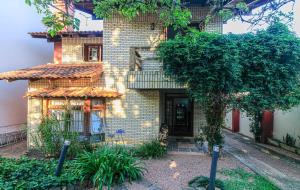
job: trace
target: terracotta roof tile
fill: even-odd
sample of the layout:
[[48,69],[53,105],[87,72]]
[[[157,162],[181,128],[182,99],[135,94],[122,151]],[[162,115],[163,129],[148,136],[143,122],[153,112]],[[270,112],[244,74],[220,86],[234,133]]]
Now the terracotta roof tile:
[[28,92],[25,96],[32,97],[55,98],[101,98],[99,97],[106,98],[116,98],[121,96],[122,94],[118,92],[111,90],[103,90],[102,88],[92,87],[72,87],[68,88],[62,88],[44,89],[40,89],[36,91]]
[[101,75],[103,71],[102,68],[102,64],[44,64],[46,65],[41,65],[29,68],[12,71],[8,72],[0,73],[0,80],[20,80],[41,79],[57,79],[68,78],[72,79],[79,78],[92,78]]
[[71,37],[75,36],[86,37],[94,36],[97,37],[101,37],[103,36],[103,32],[101,31],[61,31],[56,34],[56,36],[52,37],[50,36],[48,32],[31,32],[27,33],[29,34],[34,38],[52,38],[64,36],[65,37]]

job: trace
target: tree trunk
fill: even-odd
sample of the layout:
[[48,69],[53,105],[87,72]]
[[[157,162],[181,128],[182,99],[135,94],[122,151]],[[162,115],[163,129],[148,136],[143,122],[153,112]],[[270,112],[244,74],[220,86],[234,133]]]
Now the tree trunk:
[[223,143],[224,142],[222,133],[222,129],[224,126],[224,122],[225,116],[224,112],[225,108],[224,104],[220,101],[217,101],[213,100],[210,104],[205,106],[205,114],[207,125],[204,130],[208,143],[210,152],[211,151],[214,144],[219,145],[221,148]]

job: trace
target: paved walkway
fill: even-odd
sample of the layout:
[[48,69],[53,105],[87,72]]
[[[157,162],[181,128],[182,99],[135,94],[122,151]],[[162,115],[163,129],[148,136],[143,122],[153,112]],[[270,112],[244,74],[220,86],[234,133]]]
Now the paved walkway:
[[291,159],[276,153],[271,152],[266,149],[256,145],[252,140],[237,134],[234,134],[228,131],[225,131],[225,144],[224,149],[229,153],[248,167],[257,173],[267,178],[274,183],[283,190],[300,190],[300,164]]
[[2,147],[0,147],[0,156],[4,157],[13,158],[19,158],[26,153],[27,149],[26,146],[27,148],[27,142],[26,140],[15,144],[14,144]]

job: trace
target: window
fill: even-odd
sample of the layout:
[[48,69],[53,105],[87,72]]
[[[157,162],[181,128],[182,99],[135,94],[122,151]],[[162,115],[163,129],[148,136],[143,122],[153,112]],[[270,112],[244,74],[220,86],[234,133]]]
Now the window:
[[94,99],[96,100],[92,100],[92,107],[90,121],[91,128],[90,126],[91,134],[98,134],[103,132],[103,129],[105,125],[104,123],[105,111],[105,105],[103,100],[99,99]]
[[84,61],[89,62],[95,62],[102,61],[102,46],[99,44],[85,44],[84,47]]
[[[85,104],[85,100],[67,100],[53,99],[49,100],[48,109],[48,113],[53,116],[59,121],[60,128],[63,129],[66,127],[66,117],[68,117],[70,121],[68,125],[69,130],[75,132],[83,133],[84,134],[88,133],[92,134],[99,134],[103,132],[105,125],[105,103],[104,99],[100,99],[86,100],[92,103],[88,105],[91,107],[87,109]],[[66,107],[70,110],[69,116],[66,115]],[[88,112],[83,110],[89,110]]]
[[83,102],[84,101],[73,100],[69,101],[65,100],[50,100],[49,105],[49,113],[56,118],[59,122],[61,128],[65,127],[66,121],[66,117],[68,117],[65,112],[66,112],[66,105],[69,105],[71,110],[70,117],[70,126],[69,124],[70,129],[68,130],[75,132],[80,132],[80,133],[84,132],[84,113],[82,108]]

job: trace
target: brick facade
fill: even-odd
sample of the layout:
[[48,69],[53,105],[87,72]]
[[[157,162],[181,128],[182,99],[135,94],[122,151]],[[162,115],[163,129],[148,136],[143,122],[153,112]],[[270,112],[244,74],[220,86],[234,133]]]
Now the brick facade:
[[[160,110],[161,105],[160,94],[160,89],[155,90],[151,89],[138,90],[126,88],[126,77],[130,67],[130,48],[135,47],[155,47],[160,41],[165,39],[164,33],[164,29],[161,25],[157,24],[157,18],[152,15],[146,16],[141,16],[133,21],[129,21],[116,15],[111,19],[104,19],[104,29],[103,40],[104,46],[103,59],[106,84],[109,88],[112,84],[116,84],[117,89],[124,94],[121,99],[107,101],[108,105],[107,116],[107,131],[112,132],[119,128],[125,129],[126,133],[125,137],[126,141],[130,142],[137,143],[157,137],[160,125],[162,121],[160,117],[162,110]],[[205,118],[200,106],[196,104],[194,105],[193,128],[193,133],[195,137],[205,123]],[[161,63],[150,60],[143,63],[143,71],[161,71]],[[208,31],[222,32],[222,20],[218,18],[204,28]],[[207,9],[192,9],[192,12],[197,14],[192,18],[195,22],[199,16],[207,14]],[[149,53],[141,51],[141,55],[145,57],[151,56],[151,52]],[[151,28],[154,22],[154,28]]]
[[[127,75],[130,69],[130,48],[135,47],[149,47],[154,48],[163,40],[165,40],[165,29],[158,21],[157,17],[153,15],[141,16],[132,21],[127,20],[119,16],[115,15],[110,19],[104,19],[103,24],[103,39],[99,37],[81,38],[62,38],[62,63],[84,63],[83,52],[83,47],[85,43],[103,43],[103,67],[104,73],[102,79],[94,85],[110,89],[115,89],[124,95],[120,98],[116,99],[106,99],[106,117],[105,121],[106,125],[105,130],[106,134],[115,133],[117,129],[125,129],[124,139],[126,143],[132,144],[136,144],[156,138],[159,132],[159,128],[161,124],[162,107],[161,90],[167,91],[167,89],[156,88],[150,89],[129,89],[127,85]],[[34,129],[40,121],[42,114],[42,104],[41,100],[35,99],[29,99],[28,110],[28,120],[29,128]],[[205,123],[205,118],[202,110],[200,106],[195,103],[193,114],[193,133],[195,137]],[[151,72],[161,71],[161,63],[157,61],[149,59],[144,64],[142,70]],[[222,22],[219,17],[210,24],[205,27],[206,31],[222,32]],[[207,9],[199,8],[192,10],[193,14],[193,21],[197,21],[201,16],[207,14]],[[29,83],[31,88],[38,88],[44,86],[49,86],[46,80],[42,80]],[[141,52],[142,57],[155,56],[154,52]],[[68,86],[68,80],[62,80],[55,85],[62,86]],[[73,86],[80,85],[88,81],[77,81],[72,83]],[[174,85],[174,89],[178,89],[183,88]]]
[[62,38],[62,63],[65,64],[80,63],[84,63],[84,44],[102,44],[102,38],[100,37],[96,37],[82,38],[78,37],[74,38]]

